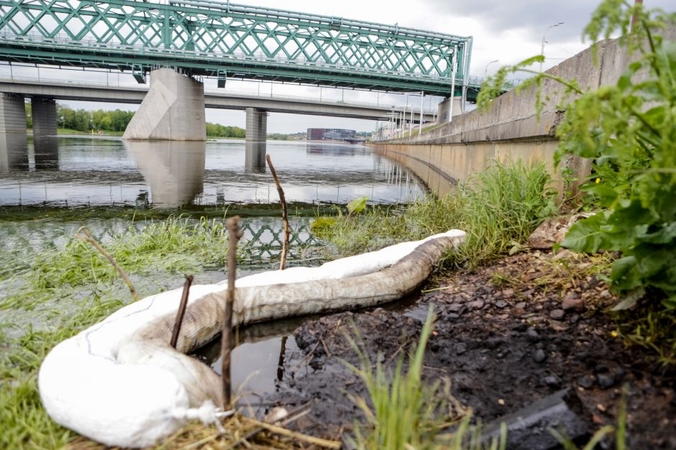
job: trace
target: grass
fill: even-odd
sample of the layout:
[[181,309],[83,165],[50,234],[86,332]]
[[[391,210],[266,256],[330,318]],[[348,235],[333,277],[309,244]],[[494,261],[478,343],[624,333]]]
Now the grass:
[[[356,341],[347,336],[360,361],[360,367],[344,363],[364,381],[369,395],[369,400],[353,396],[353,400],[365,414],[368,425],[355,424],[355,438],[352,446],[359,450],[382,450],[416,449],[423,450],[442,449],[455,450],[504,449],[506,441],[504,429],[501,438],[485,444],[480,441],[480,428],[470,426],[471,412],[464,410],[456,400],[452,399],[448,384],[445,392],[440,392],[439,382],[429,385],[422,381],[423,360],[426,344],[432,332],[435,317],[431,305],[421,333],[420,340],[411,352],[406,373],[404,373],[404,358],[400,357],[392,374],[388,373],[387,368],[378,360],[374,368],[359,338],[359,333],[355,330]],[[441,434],[441,430],[454,423],[458,425],[454,433]],[[443,413],[450,410],[450,414]]]
[[331,242],[339,255],[347,255],[375,249],[404,240],[414,240],[455,228],[467,231],[467,240],[459,251],[450,252],[445,261],[447,265],[472,269],[482,263],[504,254],[524,243],[533,231],[543,220],[557,212],[555,191],[549,187],[550,178],[543,164],[527,167],[519,163],[496,163],[482,173],[477,174],[453,193],[441,198],[429,197],[406,208],[377,209],[352,217],[340,217],[332,227],[326,227],[321,236]]

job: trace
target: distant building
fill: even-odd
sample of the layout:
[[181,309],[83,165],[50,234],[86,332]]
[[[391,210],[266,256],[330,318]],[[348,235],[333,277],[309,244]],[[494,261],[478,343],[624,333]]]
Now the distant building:
[[307,140],[336,140],[340,141],[355,140],[356,138],[356,131],[354,130],[341,129],[319,128],[309,128],[307,131]]

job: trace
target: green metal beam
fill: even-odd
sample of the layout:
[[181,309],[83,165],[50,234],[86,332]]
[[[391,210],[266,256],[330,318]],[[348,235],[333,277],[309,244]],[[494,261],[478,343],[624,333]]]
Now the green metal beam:
[[182,68],[196,75],[213,76],[224,73],[234,77],[390,91],[423,91],[432,95],[450,96],[453,54],[457,52],[456,92],[467,86],[472,38],[352,20],[211,1],[175,1],[161,2],[122,0],[97,1],[93,0],[0,0],[0,60],[15,62],[128,70],[140,66],[145,72],[156,66]]

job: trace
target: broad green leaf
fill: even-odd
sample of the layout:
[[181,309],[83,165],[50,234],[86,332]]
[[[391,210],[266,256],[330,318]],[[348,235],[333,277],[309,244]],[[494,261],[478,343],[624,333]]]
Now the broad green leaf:
[[579,252],[595,253],[606,248],[604,236],[600,226],[605,225],[605,215],[600,213],[585,219],[580,220],[572,225],[561,244],[564,247]]
[[368,197],[364,196],[356,199],[348,203],[347,208],[350,214],[350,215],[357,214],[364,210],[368,201]]

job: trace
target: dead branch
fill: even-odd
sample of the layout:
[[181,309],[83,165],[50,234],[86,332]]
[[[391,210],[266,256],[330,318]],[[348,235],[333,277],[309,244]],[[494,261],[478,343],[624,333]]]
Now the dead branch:
[[171,347],[175,349],[177,344],[178,338],[180,331],[189,295],[189,290],[194,278],[192,275],[187,275],[184,285],[183,291],[176,318],[172,335],[170,342]]
[[270,155],[266,155],[266,159],[277,188],[282,208],[282,215],[284,235],[282,246],[282,252],[280,264],[280,270],[284,270],[285,268],[290,236],[290,229],[288,219],[287,206],[284,192],[282,188],[271,160]]
[[232,318],[235,290],[235,284],[237,264],[236,255],[238,242],[243,234],[239,228],[239,216],[235,216],[225,221],[229,234],[228,263],[228,282],[224,321],[222,333],[222,346],[221,350],[222,364],[222,374],[224,401],[223,410],[229,410],[231,405],[231,353],[235,343],[235,340],[232,323]]
[[132,283],[124,271],[117,263],[114,259],[96,240],[86,228],[82,228],[76,235],[77,238],[83,241],[88,242],[94,246],[115,268],[123,279],[128,287],[135,302],[139,300],[138,295]]

